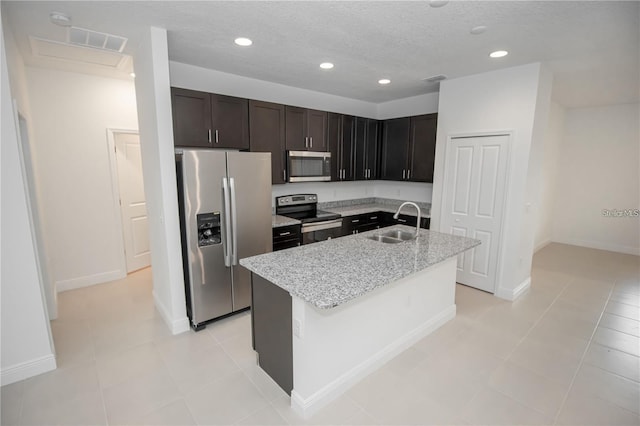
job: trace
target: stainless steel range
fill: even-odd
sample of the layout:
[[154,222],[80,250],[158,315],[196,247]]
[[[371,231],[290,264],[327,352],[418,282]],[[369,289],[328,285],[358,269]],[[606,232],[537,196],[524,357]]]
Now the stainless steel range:
[[302,244],[307,244],[326,240],[342,236],[342,219],[339,214],[322,211],[317,209],[317,194],[298,194],[285,196],[276,197],[276,214],[289,217],[302,221]]

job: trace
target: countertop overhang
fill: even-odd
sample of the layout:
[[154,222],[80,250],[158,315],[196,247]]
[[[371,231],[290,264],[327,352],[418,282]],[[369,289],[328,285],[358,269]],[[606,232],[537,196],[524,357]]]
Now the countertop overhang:
[[418,239],[395,244],[387,244],[372,240],[366,237],[395,230],[414,232],[416,228],[400,225],[366,232],[284,250],[241,259],[239,264],[308,303],[320,309],[329,309],[343,304],[366,294],[372,291],[430,267],[480,244],[480,240],[421,229]]

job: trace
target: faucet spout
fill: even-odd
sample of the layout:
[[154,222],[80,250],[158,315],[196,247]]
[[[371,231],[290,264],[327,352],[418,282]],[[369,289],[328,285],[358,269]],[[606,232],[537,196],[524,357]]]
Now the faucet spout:
[[412,202],[403,202],[399,207],[393,217],[394,219],[398,219],[400,213],[402,209],[405,205],[410,205],[414,207],[416,209],[417,213],[417,220],[415,234],[414,238],[417,238],[419,234],[421,218],[421,212],[420,208],[416,203]]

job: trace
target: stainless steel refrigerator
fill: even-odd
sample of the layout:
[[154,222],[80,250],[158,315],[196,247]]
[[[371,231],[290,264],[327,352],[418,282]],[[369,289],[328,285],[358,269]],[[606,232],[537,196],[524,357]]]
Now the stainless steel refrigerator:
[[187,302],[187,312],[193,328],[199,330],[205,327],[207,321],[250,307],[251,302],[251,273],[238,264],[238,259],[272,251],[271,208],[271,153],[254,153],[197,149],[176,150],[176,164],[181,230],[183,264]]

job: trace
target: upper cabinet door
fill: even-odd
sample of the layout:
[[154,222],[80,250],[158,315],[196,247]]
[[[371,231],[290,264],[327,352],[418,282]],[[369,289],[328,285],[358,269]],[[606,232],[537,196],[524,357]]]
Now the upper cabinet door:
[[408,178],[413,181],[426,182],[433,182],[434,163],[435,155],[437,124],[437,114],[428,114],[424,115],[411,117],[411,150],[409,170],[410,170]]
[[213,148],[249,149],[249,129],[248,106],[248,99],[212,94],[211,99],[213,143]]
[[342,172],[342,178],[339,180],[354,180],[354,156],[355,134],[355,117],[344,115],[342,117],[342,129],[340,153]]
[[309,139],[307,148],[312,151],[327,152],[327,112],[315,110],[306,110],[306,135]]
[[210,94],[202,92],[178,88],[171,88],[172,107],[174,138],[174,145],[182,147],[212,147],[211,120],[211,105]]
[[366,180],[368,175],[367,162],[366,163],[367,157],[367,118],[356,117],[355,120],[354,143],[354,156],[355,160],[354,162],[355,166],[354,171],[355,180]]
[[291,106],[285,106],[286,114],[285,124],[286,132],[286,150],[296,150],[300,151],[307,150],[308,140],[306,133],[305,124],[306,118],[305,113],[305,109]]
[[377,120],[369,119],[367,121],[366,146],[365,157],[367,172],[367,180],[379,179],[379,123]]
[[285,106],[280,104],[250,100],[249,105],[250,152],[271,152],[272,172],[272,184],[286,183],[285,133]]
[[341,128],[342,122],[342,118],[341,114],[333,113],[328,113],[327,124],[327,143],[329,151],[331,154],[331,180],[336,181],[341,180],[341,173],[342,169],[341,162],[341,136],[342,132]]
[[410,117],[391,119],[385,121],[383,127],[382,154],[381,169],[381,178],[388,180],[406,180],[410,130]]

